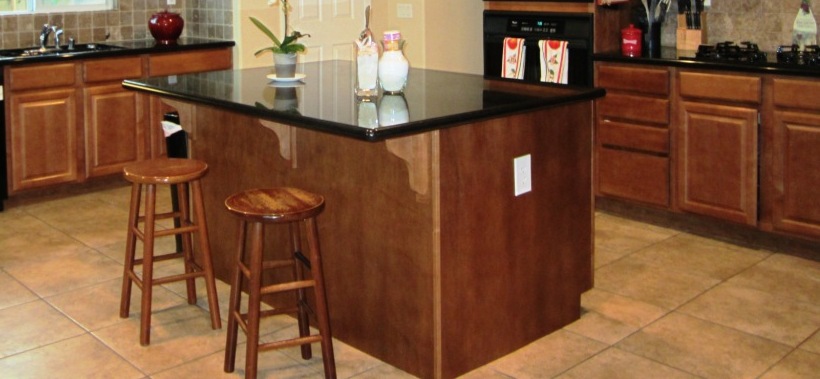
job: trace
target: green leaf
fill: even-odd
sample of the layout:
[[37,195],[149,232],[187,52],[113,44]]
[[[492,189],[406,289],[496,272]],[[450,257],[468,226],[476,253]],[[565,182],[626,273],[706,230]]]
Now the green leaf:
[[260,21],[254,17],[250,17],[251,22],[267,36],[269,37],[274,44],[274,46],[278,47],[282,45],[282,42],[275,36],[273,32],[269,29]]

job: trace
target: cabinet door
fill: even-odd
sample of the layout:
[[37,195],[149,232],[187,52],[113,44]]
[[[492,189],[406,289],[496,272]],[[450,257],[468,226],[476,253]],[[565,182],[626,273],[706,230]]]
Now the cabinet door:
[[117,173],[127,164],[146,158],[146,141],[144,124],[146,119],[146,113],[144,103],[145,96],[135,91],[125,90],[119,83],[108,85],[89,87],[84,90],[86,155],[85,160],[87,176],[91,177]]
[[682,102],[683,116],[677,132],[678,206],[683,210],[755,226],[757,221],[758,110],[750,108],[718,105],[693,102]]
[[22,190],[69,182],[78,180],[77,154],[78,150],[77,141],[77,111],[76,91],[72,88],[26,93],[15,93],[9,97],[9,121],[11,172],[11,194]]
[[820,115],[815,113],[775,111],[774,118],[773,165],[772,172],[775,191],[773,202],[773,227],[781,231],[797,233],[809,236],[820,237],[820,150]]

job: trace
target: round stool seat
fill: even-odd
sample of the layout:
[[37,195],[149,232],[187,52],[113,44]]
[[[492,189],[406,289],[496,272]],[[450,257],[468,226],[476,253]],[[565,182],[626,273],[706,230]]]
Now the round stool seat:
[[169,158],[165,159],[154,159],[142,161],[127,166],[123,169],[125,179],[133,183],[148,184],[175,184],[187,182],[198,179],[204,176],[208,168],[207,164],[201,161],[192,159]]
[[323,211],[324,205],[324,197],[300,189],[287,187],[254,189],[237,193],[225,199],[225,206],[230,212],[254,222],[273,223],[296,221],[314,217]]

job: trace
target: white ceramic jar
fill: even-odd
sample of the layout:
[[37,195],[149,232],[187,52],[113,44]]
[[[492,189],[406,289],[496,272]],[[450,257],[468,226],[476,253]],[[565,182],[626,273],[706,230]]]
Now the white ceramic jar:
[[403,42],[399,31],[392,30],[384,32],[383,49],[383,54],[379,61],[378,76],[382,89],[386,92],[402,92],[406,85],[409,69],[409,63],[403,54],[402,48]]

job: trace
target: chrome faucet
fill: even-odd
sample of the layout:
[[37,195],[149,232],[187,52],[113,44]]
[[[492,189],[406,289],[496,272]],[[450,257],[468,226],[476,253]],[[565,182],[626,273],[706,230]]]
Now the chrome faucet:
[[55,48],[61,48],[60,42],[63,31],[62,29],[56,26],[51,26],[51,30],[54,32],[54,36]]
[[61,37],[63,33],[62,29],[55,25],[44,24],[39,37],[40,41],[40,50],[44,52],[47,48],[49,35],[53,32],[54,34],[54,47],[59,49],[60,48]]
[[39,37],[40,41],[40,50],[45,50],[48,41],[48,37],[51,32],[51,28],[49,24],[44,24]]

